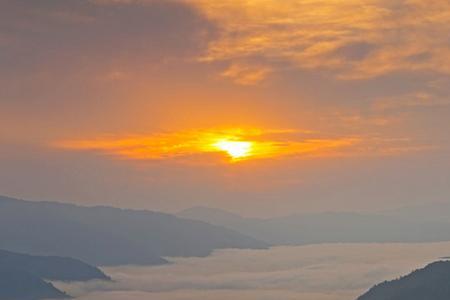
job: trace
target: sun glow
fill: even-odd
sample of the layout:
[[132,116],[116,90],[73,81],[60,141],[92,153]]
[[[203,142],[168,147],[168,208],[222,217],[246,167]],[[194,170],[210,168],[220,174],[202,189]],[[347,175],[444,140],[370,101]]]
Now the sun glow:
[[289,129],[285,130],[273,129],[241,129],[203,129],[161,133],[156,133],[142,136],[102,137],[95,139],[73,140],[67,140],[56,142],[53,146],[73,150],[85,150],[96,151],[122,158],[141,160],[166,160],[170,159],[187,162],[205,163],[218,156],[213,154],[220,154],[228,158],[220,162],[241,162],[254,159],[268,159],[280,157],[312,157],[336,155],[341,155],[343,150],[356,145],[361,141],[352,137],[328,138],[315,137],[312,132]]
[[253,144],[252,142],[244,141],[221,140],[216,143],[213,146],[222,151],[226,152],[231,158],[235,160],[242,159],[251,155],[251,152]]

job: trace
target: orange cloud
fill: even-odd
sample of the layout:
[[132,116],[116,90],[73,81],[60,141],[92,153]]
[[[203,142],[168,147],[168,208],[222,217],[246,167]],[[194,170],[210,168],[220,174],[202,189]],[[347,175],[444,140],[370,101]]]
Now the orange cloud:
[[206,129],[154,134],[143,136],[111,137],[91,139],[73,140],[65,140],[57,142],[53,145],[61,149],[84,151],[93,151],[126,159],[145,160],[182,160],[196,158],[195,162],[208,163],[212,161],[233,162],[238,162],[255,159],[294,158],[375,156],[394,155],[434,149],[427,145],[420,145],[407,138],[390,138],[350,136],[326,137],[315,132],[294,130],[227,129]]
[[314,156],[331,155],[336,150],[354,145],[359,142],[358,138],[349,137],[333,138],[317,138],[307,137],[311,133],[291,130],[227,129],[225,130],[195,130],[167,133],[156,134],[145,136],[116,137],[81,140],[67,140],[58,142],[54,145],[62,149],[96,151],[124,158],[143,160],[152,160],[173,159],[201,155],[221,154],[230,161],[239,161],[251,159],[271,158],[291,156]]
[[423,107],[441,107],[450,106],[450,99],[437,96],[422,92],[418,93],[415,93],[380,99],[374,102],[373,107],[374,110],[381,111],[403,109],[411,109]]
[[[433,71],[450,75],[450,49],[448,41],[450,34],[450,2],[446,0],[406,0],[402,1],[382,0],[244,0],[229,0],[225,1],[207,0],[183,0],[194,6],[220,28],[218,38],[211,41],[205,54],[201,57],[201,61],[232,61],[231,68],[223,73],[239,83],[240,74],[243,82],[247,82],[248,73],[237,71],[234,62],[239,61],[249,67],[256,58],[259,71],[263,69],[262,62],[269,70],[276,69],[281,61],[293,68],[332,70],[338,78],[349,79],[369,78],[397,71]],[[257,80],[249,80],[255,84],[271,72],[262,72],[257,74]]]
[[272,71],[269,67],[263,66],[257,66],[238,64],[233,64],[221,74],[224,77],[229,78],[238,84],[243,85],[254,85],[264,80]]

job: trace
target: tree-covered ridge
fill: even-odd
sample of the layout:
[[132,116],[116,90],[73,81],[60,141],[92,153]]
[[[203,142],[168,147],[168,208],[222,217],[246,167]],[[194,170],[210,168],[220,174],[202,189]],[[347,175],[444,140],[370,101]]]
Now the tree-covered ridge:
[[428,265],[425,268],[417,270],[401,278],[391,281],[386,281],[375,286],[356,300],[450,300],[450,261],[439,261]]

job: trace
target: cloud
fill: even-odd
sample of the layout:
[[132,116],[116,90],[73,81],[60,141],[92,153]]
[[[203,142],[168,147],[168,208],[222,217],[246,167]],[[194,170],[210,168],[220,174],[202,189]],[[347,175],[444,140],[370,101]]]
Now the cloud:
[[[231,63],[231,69],[236,60],[250,63],[257,59],[260,66],[262,60],[268,69],[280,69],[280,62],[290,68],[318,70],[328,70],[340,79],[356,79],[371,78],[400,71],[417,72],[431,71],[443,74],[450,74],[450,40],[450,3],[445,0],[428,1],[424,0],[345,0],[286,0],[281,3],[277,0],[251,0],[247,1],[235,0],[224,1],[206,0],[184,0],[197,8],[210,20],[217,25],[221,34],[210,42],[207,50],[200,60],[210,62],[222,61]],[[247,75],[243,73],[244,80]]]
[[97,151],[125,158],[144,160],[154,160],[193,157],[200,155],[228,154],[223,148],[216,145],[221,142],[226,141],[236,142],[243,141],[250,144],[249,154],[241,159],[262,158],[272,158],[290,156],[332,156],[335,150],[351,146],[359,142],[359,138],[351,137],[331,137],[311,136],[308,131],[287,130],[235,129],[204,129],[202,130],[189,130],[177,132],[151,134],[147,136],[116,137],[80,140],[65,140],[56,142],[54,146],[70,150],[80,150]]
[[221,74],[224,77],[229,78],[238,84],[245,85],[254,85],[259,83],[265,79],[272,71],[270,67],[264,66],[258,66],[235,64],[233,64]]
[[373,108],[378,111],[397,110],[405,109],[409,110],[419,108],[426,108],[441,107],[450,106],[450,100],[447,98],[443,98],[436,95],[432,95],[428,93],[422,92],[417,93],[409,94],[386,98],[375,101],[373,105]]
[[[394,137],[375,135],[329,135],[315,131],[289,129],[285,130],[267,129],[251,129],[235,128],[233,129],[207,129],[187,130],[175,132],[155,133],[147,135],[112,136],[89,139],[62,140],[54,142],[52,146],[61,149],[72,151],[89,151],[109,155],[116,158],[138,160],[173,160],[179,162],[199,164],[208,164],[212,162],[238,162],[255,159],[281,159],[339,157],[377,156],[392,155],[431,150],[436,148],[436,146],[420,143],[406,137]],[[228,147],[220,147],[224,143],[248,143],[248,151],[241,156],[235,158]],[[360,122],[358,115],[356,120],[342,120],[348,123]],[[374,120],[373,122],[383,122],[383,120]]]
[[230,250],[218,251],[206,258],[173,258],[170,265],[154,267],[140,267],[126,266],[103,269],[116,281],[112,283],[93,282],[72,284],[57,283],[57,286],[83,300],[118,299],[192,300],[197,299],[214,299],[223,300],[233,298],[244,300],[276,299],[309,300],[346,300],[353,299],[376,283],[397,277],[448,254],[450,243],[437,243],[433,244],[331,244],[294,247],[278,247],[267,250]]

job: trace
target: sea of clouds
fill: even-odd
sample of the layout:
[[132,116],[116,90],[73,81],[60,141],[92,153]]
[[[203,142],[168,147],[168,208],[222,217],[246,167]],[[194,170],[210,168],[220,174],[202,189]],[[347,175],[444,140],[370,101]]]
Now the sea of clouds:
[[171,264],[151,267],[135,266],[107,267],[101,268],[113,278],[113,282],[62,283],[56,282],[56,286],[81,300],[203,300],[214,300],[353,300],[376,283],[398,277],[450,254],[450,242],[444,243],[410,244],[329,244],[293,247],[277,247],[266,250],[223,250],[214,252],[211,256],[204,258],[170,258]]

